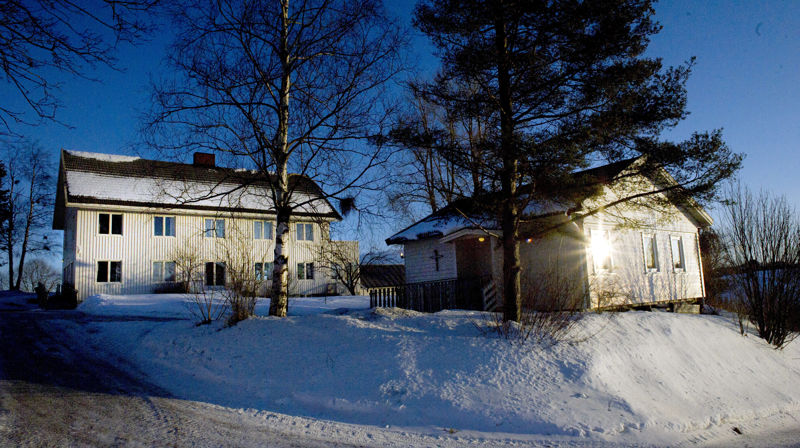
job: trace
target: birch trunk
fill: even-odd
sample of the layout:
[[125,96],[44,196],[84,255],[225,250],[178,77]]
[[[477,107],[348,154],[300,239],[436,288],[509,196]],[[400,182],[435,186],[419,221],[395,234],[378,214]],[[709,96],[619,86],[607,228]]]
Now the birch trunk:
[[287,0],[281,1],[282,17],[280,52],[283,73],[280,87],[279,124],[275,144],[276,180],[273,185],[276,213],[277,212],[272,290],[269,312],[271,316],[286,317],[288,309],[288,269],[287,246],[290,228],[291,206],[288,178],[288,165],[289,149],[288,145],[289,107],[291,80],[291,64],[288,46],[289,5]]

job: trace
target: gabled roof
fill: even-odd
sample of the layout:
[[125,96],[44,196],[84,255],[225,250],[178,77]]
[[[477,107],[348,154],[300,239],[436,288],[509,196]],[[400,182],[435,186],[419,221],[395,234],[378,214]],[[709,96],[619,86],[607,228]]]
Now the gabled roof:
[[[64,207],[82,204],[91,204],[142,207],[165,209],[187,209],[229,212],[275,213],[268,183],[255,171],[144,159],[136,157],[62,150],[61,155],[53,229],[63,229]],[[341,216],[327,200],[318,185],[306,176],[290,175],[289,181],[297,207],[294,214],[300,216],[312,216],[341,220]]]
[[[387,244],[401,244],[408,241],[442,237],[465,229],[500,230],[500,225],[491,213],[479,210],[480,204],[491,200],[491,194],[482,199],[467,198],[456,201],[437,211],[386,239]],[[643,157],[636,157],[572,173],[577,178],[581,178],[593,184],[609,184],[634,164],[643,161]],[[584,199],[578,199],[576,203],[571,204],[545,200],[533,201],[526,207],[525,212],[530,218],[537,218],[558,215],[564,215],[579,208]],[[701,228],[713,224],[710,216],[690,197],[682,206]],[[674,179],[661,167],[656,174],[660,182],[675,183]]]

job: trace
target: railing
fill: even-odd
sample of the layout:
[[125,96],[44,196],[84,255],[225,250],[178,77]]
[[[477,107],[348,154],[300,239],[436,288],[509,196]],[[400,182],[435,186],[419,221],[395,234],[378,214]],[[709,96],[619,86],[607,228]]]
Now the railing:
[[485,309],[483,293],[485,286],[491,282],[489,277],[483,278],[466,278],[427,282],[412,283],[391,287],[370,289],[370,307],[396,307],[423,312],[435,312],[447,309],[462,309],[481,310]]

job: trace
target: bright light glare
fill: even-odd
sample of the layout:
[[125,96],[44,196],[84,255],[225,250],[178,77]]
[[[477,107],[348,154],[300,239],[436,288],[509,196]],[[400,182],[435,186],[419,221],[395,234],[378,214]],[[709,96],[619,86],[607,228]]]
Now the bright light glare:
[[610,255],[611,249],[610,244],[606,237],[605,232],[593,232],[591,244],[593,256],[598,266],[606,266],[606,261]]

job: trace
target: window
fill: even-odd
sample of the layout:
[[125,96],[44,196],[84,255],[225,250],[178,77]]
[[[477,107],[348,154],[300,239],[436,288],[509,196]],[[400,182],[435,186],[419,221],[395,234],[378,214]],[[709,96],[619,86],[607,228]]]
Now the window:
[[644,259],[645,271],[658,271],[657,258],[657,248],[655,236],[651,235],[643,234],[642,236]]
[[254,239],[272,239],[273,230],[272,223],[268,221],[254,221]]
[[175,217],[160,216],[156,216],[154,219],[154,236],[175,236]]
[[297,233],[297,240],[299,241],[303,240],[310,241],[314,241],[313,224],[305,224],[299,223],[296,225]]
[[591,230],[591,242],[592,256],[594,264],[594,269],[595,273],[609,272],[612,268],[612,251],[609,231],[605,230]]
[[176,263],[173,261],[157,261],[153,262],[153,266],[152,279],[154,283],[167,282],[174,282],[176,278]]
[[671,248],[672,256],[673,270],[677,271],[681,271],[685,269],[685,263],[683,250],[683,246],[681,237],[677,236],[673,236],[671,239]]
[[100,213],[98,216],[98,233],[103,234],[109,234],[122,235],[123,231],[123,221],[122,214],[116,214]]
[[96,281],[101,283],[110,282],[121,282],[121,261],[98,261],[97,266],[97,276]]
[[272,280],[273,263],[269,262],[265,263],[257,262],[255,265],[255,278],[257,281],[268,280]]
[[206,280],[205,282],[206,286],[225,286],[226,264],[223,262],[206,262],[205,267]]
[[225,219],[205,219],[204,232],[204,236],[210,238],[225,238]]
[[306,279],[314,279],[314,263],[297,263],[297,278],[301,280]]

